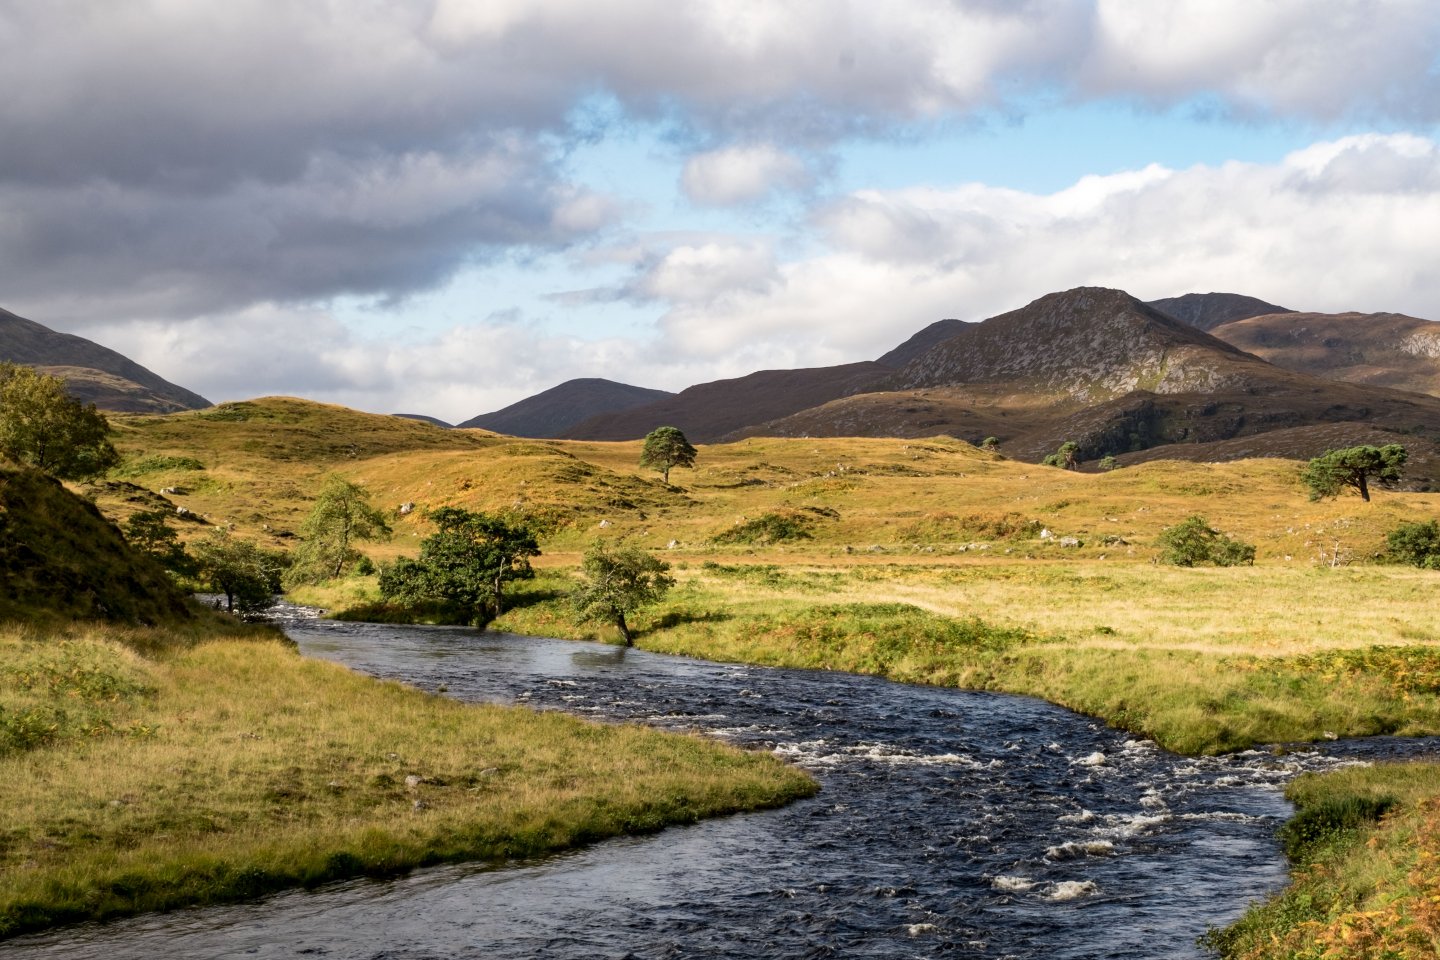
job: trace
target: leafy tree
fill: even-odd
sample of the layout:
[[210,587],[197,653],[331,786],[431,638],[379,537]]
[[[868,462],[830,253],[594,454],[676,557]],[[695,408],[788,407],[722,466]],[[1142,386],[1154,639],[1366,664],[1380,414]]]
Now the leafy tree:
[[244,615],[253,614],[269,606],[280,589],[282,571],[285,564],[283,555],[262,549],[256,543],[231,536],[226,530],[216,529],[194,543],[193,548],[199,577],[214,590],[226,596],[226,610]]
[[1300,476],[1309,489],[1311,501],[1336,496],[1346,487],[1356,490],[1365,502],[1370,500],[1369,483],[1371,479],[1385,487],[1402,479],[1401,470],[1407,459],[1407,451],[1400,444],[1388,444],[1380,447],[1366,445],[1327,451],[1319,457],[1310,460]]
[[1106,455],[1099,460],[1097,465],[1098,469],[1104,472],[1112,471],[1119,468],[1120,465],[1117,459],[1111,455]]
[[998,450],[999,444],[998,438],[994,436],[987,436],[982,441],[980,445],[981,449],[993,452]]
[[510,580],[529,579],[534,575],[528,559],[541,553],[534,535],[527,526],[510,523],[500,516],[445,506],[432,512],[429,517],[438,525],[438,531],[422,540],[419,560],[402,559],[382,570],[379,584],[383,599],[405,603],[438,602],[454,605],[470,623],[482,624],[503,611],[503,585]]
[[194,565],[185,550],[175,530],[170,527],[167,521],[173,514],[170,510],[156,509],[138,512],[129,518],[122,529],[122,533],[130,545],[154,558],[168,570],[182,575],[192,573]]
[[639,462],[640,466],[647,467],[661,472],[667,486],[670,469],[677,466],[693,467],[697,452],[680,429],[670,426],[662,426],[649,433],[645,438]]
[[1164,529],[1159,536],[1159,543],[1162,548],[1159,562],[1188,567],[1206,563],[1222,566],[1234,566],[1242,564],[1254,564],[1255,546],[1232,539],[1210,527],[1203,516],[1193,515],[1180,523]]
[[119,463],[119,456],[108,439],[109,423],[93,404],[85,405],[66,394],[63,379],[39,373],[31,367],[0,362],[0,456],[36,467],[60,479],[79,479],[98,475]]
[[631,631],[627,622],[627,615],[658,601],[676,582],[669,574],[669,565],[641,548],[634,546],[622,546],[612,550],[597,540],[585,553],[582,563],[583,583],[571,594],[571,602],[582,620],[601,620],[615,625],[628,647],[633,643]]
[[1425,522],[1406,522],[1387,533],[1387,554],[1395,561],[1423,568],[1440,570],[1440,522],[1432,520]]
[[361,556],[352,544],[356,541],[383,540],[389,538],[392,531],[380,510],[371,505],[369,492],[363,487],[332,473],[325,480],[310,513],[300,527],[302,546],[296,551],[295,562],[285,577],[288,585],[311,583],[339,576],[347,563],[358,560]]
[[1055,453],[1048,455],[1041,461],[1042,465],[1053,466],[1069,470],[1077,469],[1078,465],[1077,453],[1079,448],[1077,443],[1073,441],[1064,441]]

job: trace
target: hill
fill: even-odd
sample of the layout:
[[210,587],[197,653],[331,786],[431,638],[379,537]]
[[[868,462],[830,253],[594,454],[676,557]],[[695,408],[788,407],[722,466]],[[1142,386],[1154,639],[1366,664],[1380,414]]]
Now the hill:
[[1255,316],[1223,323],[1212,330],[1213,335],[1280,367],[1321,377],[1440,396],[1440,323],[1395,313],[1347,313],[1333,314],[1288,312]]
[[212,405],[205,398],[172,383],[115,351],[78,336],[58,332],[0,308],[0,359],[35,367],[46,373],[65,378],[68,390],[79,399],[108,411],[160,413],[203,408]]
[[785,416],[845,396],[870,389],[892,369],[881,364],[869,361],[836,366],[793,370],[769,370],[693,386],[673,396],[629,410],[590,417],[561,434],[564,438],[592,440],[623,440],[640,438],[659,426],[671,425],[680,428],[692,442],[707,442],[750,425]]
[[1150,301],[1148,305],[1199,329],[1212,332],[1216,327],[1229,322],[1265,314],[1286,314],[1294,311],[1248,296],[1230,293],[1190,293],[1183,296]]
[[533,438],[552,438],[564,435],[569,430],[588,418],[603,414],[618,413],[674,397],[669,391],[639,387],[600,378],[582,378],[570,380],[497,411],[476,416],[459,424],[463,428],[476,427],[514,436]]
[[[944,433],[974,442],[993,434],[1011,455],[1035,460],[1067,439],[1079,443],[1082,460],[1164,446],[1168,457],[1208,460],[1207,443],[1317,424],[1352,422],[1421,438],[1434,438],[1440,430],[1440,405],[1434,398],[1374,386],[1337,382],[1277,367],[1116,290],[1081,288],[1044,297],[1021,309],[964,328],[877,384],[875,392],[843,398],[790,416],[733,432],[730,439],[752,436],[928,436]],[[1264,443],[1249,443],[1253,455],[1264,455]],[[1417,476],[1417,482],[1436,482],[1440,477]]]
[[103,516],[95,505],[69,492],[60,483],[38,471],[0,464],[0,619],[33,620],[49,616],[152,625],[187,620],[193,616],[187,599],[158,565],[131,550],[116,527]]
[[453,428],[454,425],[443,420],[430,416],[422,414],[401,413],[391,415],[404,419],[415,420],[435,426],[447,429]]

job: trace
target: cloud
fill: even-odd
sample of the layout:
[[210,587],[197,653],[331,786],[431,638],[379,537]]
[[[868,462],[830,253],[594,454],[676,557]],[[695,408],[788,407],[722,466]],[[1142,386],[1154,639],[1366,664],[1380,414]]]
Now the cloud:
[[1433,251],[1440,248],[1440,145],[1413,135],[1364,135],[1314,145],[1273,164],[1230,163],[1176,170],[1155,166],[1105,177],[1087,177],[1054,194],[1034,194],[973,184],[946,190],[930,188],[858,192],[817,209],[813,221],[827,248],[814,256],[778,263],[766,285],[709,301],[692,297],[672,301],[661,322],[667,348],[682,356],[768,349],[808,364],[875,357],[942,316],[977,320],[1017,307],[1047,292],[1083,285],[1119,286],[1144,299],[1215,290],[1236,291],[1305,311],[1391,310],[1440,319],[1440,275],[1433,270]]
[[681,180],[685,194],[693,203],[706,206],[732,206],[757,201],[778,188],[799,188],[809,184],[810,176],[803,162],[797,157],[768,144],[738,146],[693,155],[685,164]]

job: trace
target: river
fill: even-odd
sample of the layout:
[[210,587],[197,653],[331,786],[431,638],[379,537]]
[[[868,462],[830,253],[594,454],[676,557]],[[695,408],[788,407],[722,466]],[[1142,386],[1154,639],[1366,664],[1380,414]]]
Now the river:
[[394,881],[352,881],[235,906],[189,910],[26,937],[0,947],[7,958],[316,957],[349,960],[420,960],[424,958],[909,958],[946,956],[1059,960],[1204,957],[1196,938],[1284,884],[1287,869],[1273,834],[1291,811],[1280,791],[1297,772],[1437,749],[1427,740],[1344,741],[1296,752],[1251,751],[1219,758],[1185,759],[1033,698],[901,685],[847,674],[717,664],[601,645],[453,629],[334,623],[285,607],[282,623],[304,652],[465,700],[520,703],[608,721],[636,721],[774,752],[814,773],[823,786],[818,796],[776,811],[722,818],[499,869],[456,867],[425,870]]

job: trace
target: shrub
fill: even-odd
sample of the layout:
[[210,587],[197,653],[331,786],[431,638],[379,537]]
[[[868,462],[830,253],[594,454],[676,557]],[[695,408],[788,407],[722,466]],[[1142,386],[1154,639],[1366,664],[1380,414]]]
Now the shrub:
[[1254,563],[1255,546],[1232,539],[1210,527],[1205,517],[1193,515],[1180,523],[1163,530],[1158,540],[1163,552],[1159,558],[1160,562],[1188,567],[1208,563],[1220,566],[1232,566]]
[[1433,520],[1425,522],[1405,522],[1386,534],[1387,556],[1395,562],[1428,569],[1440,569],[1440,522]]
[[1317,851],[1364,825],[1376,822],[1399,801],[1394,797],[1387,795],[1376,797],[1350,795],[1325,799],[1315,804],[1302,807],[1281,829],[1280,838],[1287,856],[1294,862],[1306,862]]
[[712,542],[718,544],[758,543],[765,544],[794,540],[812,539],[813,521],[797,513],[766,513],[737,525],[712,537]]
[[1097,466],[1100,471],[1107,472],[1117,469],[1120,465],[1114,456],[1110,455],[1106,455],[1099,460]]

